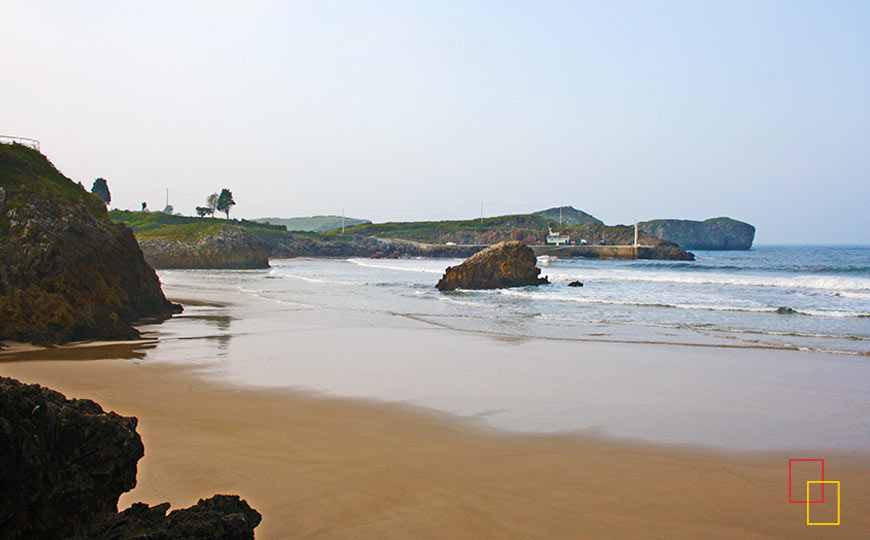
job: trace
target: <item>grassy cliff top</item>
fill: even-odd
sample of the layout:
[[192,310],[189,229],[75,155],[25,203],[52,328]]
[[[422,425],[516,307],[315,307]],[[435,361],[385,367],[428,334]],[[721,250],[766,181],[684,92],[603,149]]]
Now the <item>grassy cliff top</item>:
[[13,208],[31,195],[49,194],[71,204],[81,204],[93,215],[105,215],[105,206],[102,200],[85,190],[81,185],[74,182],[60,173],[46,157],[35,149],[19,144],[5,144],[0,144],[0,186],[5,191],[6,205]]
[[[301,231],[320,232],[333,229],[341,229],[343,218],[337,215],[318,215],[318,216],[287,218],[276,218],[272,217],[260,218],[252,220],[259,223],[265,223],[285,226],[288,231]],[[345,217],[344,222],[346,227],[350,227],[362,224],[370,224],[370,220],[347,217]]]
[[219,218],[205,218],[180,216],[156,212],[119,211],[115,210],[109,213],[109,217],[114,221],[128,225],[139,238],[163,238],[190,241],[215,234],[225,227],[241,227],[256,232],[287,232],[283,226],[266,224],[245,220],[230,220]]

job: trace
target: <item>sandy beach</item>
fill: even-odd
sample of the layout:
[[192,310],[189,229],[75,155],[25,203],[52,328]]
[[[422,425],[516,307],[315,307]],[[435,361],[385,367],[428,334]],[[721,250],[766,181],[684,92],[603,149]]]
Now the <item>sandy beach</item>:
[[[122,509],[137,501],[185,507],[215,493],[238,493],[265,516],[256,538],[513,539],[594,538],[745,539],[865,538],[870,526],[870,460],[862,448],[731,451],[602,437],[596,430],[567,433],[518,433],[494,428],[480,415],[455,415],[403,401],[340,397],[332,388],[303,385],[307,373],[303,358],[310,355],[323,369],[318,380],[384,376],[385,362],[400,362],[413,342],[424,362],[447,354],[467,363],[466,378],[483,377],[472,359],[494,355],[508,367],[515,358],[528,358],[530,349],[553,357],[568,351],[581,358],[606,359],[606,365],[625,363],[652,369],[635,356],[642,352],[669,377],[666,364],[721,362],[733,352],[717,348],[491,339],[423,325],[403,317],[382,318],[360,313],[342,313],[200,290],[168,288],[169,295],[189,305],[184,315],[161,325],[143,326],[152,339],[146,342],[30,351],[1,357],[0,374],[51,387],[71,397],[95,399],[106,409],[137,417],[147,455],[139,463],[138,486],[119,501]],[[806,505],[788,503],[788,459],[825,458],[825,479],[842,481],[841,526],[806,526]],[[757,403],[748,403],[709,417],[709,430],[732,430],[731,437],[752,436],[753,431],[718,425],[729,414],[743,423]],[[279,362],[257,367],[253,359],[276,354],[300,382],[299,387],[268,387],[264,378],[278,377]],[[605,387],[590,398],[606,410],[630,398],[608,388],[590,366],[579,375]],[[666,417],[675,398],[655,398],[669,390],[662,384],[642,397],[649,408]],[[778,357],[800,365],[799,353],[760,351],[747,362],[777,366]],[[251,357],[253,378],[246,384],[231,384],[242,364],[227,361],[235,356]],[[530,377],[528,399],[543,399],[543,392]],[[427,385],[447,384],[451,381],[418,373]],[[825,519],[833,506],[811,508]],[[351,363],[370,365],[361,375],[352,370]],[[679,382],[680,388],[698,384],[689,378]],[[445,364],[444,370],[463,370],[460,365]],[[356,386],[346,392],[366,394]],[[796,474],[795,489],[804,489]],[[856,431],[866,430],[853,418]],[[342,350],[349,360],[339,363]],[[488,385],[476,382],[484,394]]]
[[865,455],[826,455],[825,475],[843,482],[841,527],[807,527],[804,505],[787,503],[787,459],[795,457],[786,453],[736,454],[612,441],[576,436],[520,436],[482,430],[448,417],[402,407],[349,400],[316,398],[292,392],[240,390],[207,382],[193,369],[110,360],[79,362],[51,360],[1,364],[0,374],[53,387],[71,396],[93,398],[109,409],[137,417],[147,454],[140,463],[137,488],[121,498],[121,508],[138,501],[186,506],[214,493],[239,493],[264,515],[257,539],[312,538],[470,539],[637,538],[708,539],[865,538],[870,522],[870,467]]

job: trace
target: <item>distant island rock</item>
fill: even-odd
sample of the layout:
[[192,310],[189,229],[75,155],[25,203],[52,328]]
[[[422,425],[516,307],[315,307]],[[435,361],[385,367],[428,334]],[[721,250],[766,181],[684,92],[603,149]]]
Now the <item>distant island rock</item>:
[[576,209],[572,206],[561,206],[535,212],[533,215],[538,215],[558,223],[561,220],[562,225],[578,225],[586,223],[592,223],[605,224],[601,220],[581,210]]
[[370,220],[332,215],[320,215],[316,216],[288,218],[280,218],[270,217],[254,219],[255,222],[276,225],[283,225],[287,231],[320,232],[342,228],[342,223],[346,227],[372,223]]
[[168,502],[152,507],[139,503],[120,513],[116,512],[120,495],[136,486],[137,463],[144,454],[144,446],[136,430],[138,419],[104,411],[96,402],[84,399],[68,399],[58,392],[36,385],[23,384],[15,379],[0,377],[0,502],[0,521],[5,540],[51,540],[69,538],[77,540],[187,540],[253,540],[253,529],[259,524],[262,516],[237,496],[217,495],[188,509],[175,511],[167,515]]
[[147,264],[132,232],[128,227],[112,223],[107,215],[104,202],[64,176],[39,151],[17,144],[0,144],[0,188],[3,192],[0,208],[0,340],[13,340],[47,345],[87,339],[133,339],[140,335],[131,324],[142,317],[166,317],[182,309],[165,298],[155,271]]
[[725,217],[720,217],[699,221],[668,219],[663,219],[641,222],[637,225],[641,230],[655,236],[674,243],[687,250],[747,250],[751,248],[755,233],[755,227],[747,223]]
[[536,265],[536,258],[531,248],[518,241],[510,241],[496,244],[476,253],[459,265],[447,268],[444,275],[435,286],[440,291],[448,291],[458,289],[492,289],[544,284],[548,283],[547,278],[538,277],[541,271]]

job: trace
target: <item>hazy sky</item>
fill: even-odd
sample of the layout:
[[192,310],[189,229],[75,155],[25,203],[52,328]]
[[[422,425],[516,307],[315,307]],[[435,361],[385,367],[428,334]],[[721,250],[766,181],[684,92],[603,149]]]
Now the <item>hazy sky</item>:
[[107,177],[116,208],[163,207],[165,187],[176,210],[189,214],[213,190],[232,188],[238,217],[287,216],[341,212],[378,221],[463,218],[502,214],[572,204],[612,224],[662,217],[697,219],[726,215],[756,224],[758,242],[870,242],[870,2],[735,2],[510,2],[506,1],[286,2],[273,1],[173,2],[0,1],[0,134],[40,138],[45,154],[68,176],[89,186],[96,176]]

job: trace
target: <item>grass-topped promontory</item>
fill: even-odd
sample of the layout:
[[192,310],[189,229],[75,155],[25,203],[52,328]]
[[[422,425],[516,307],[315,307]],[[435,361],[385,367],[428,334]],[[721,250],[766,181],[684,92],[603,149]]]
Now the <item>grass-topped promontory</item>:
[[0,144],[0,188],[4,189],[6,202],[5,211],[0,213],[0,228],[6,228],[7,213],[22,205],[22,201],[34,196],[52,195],[71,205],[80,205],[90,214],[96,216],[105,213],[105,205],[99,198],[86,191],[80,184],[76,184],[59,172],[43,154],[27,146],[15,143],[13,144]]
[[190,241],[215,234],[225,227],[242,227],[253,232],[280,233],[286,230],[283,226],[273,225],[246,220],[227,220],[219,218],[205,218],[181,216],[158,212],[114,211],[109,212],[109,217],[114,221],[128,225],[139,238],[162,238],[172,240]]

